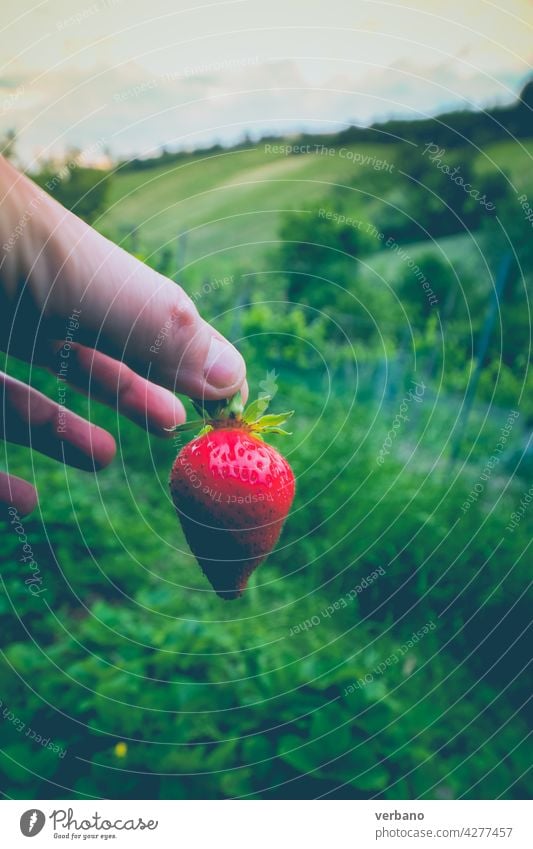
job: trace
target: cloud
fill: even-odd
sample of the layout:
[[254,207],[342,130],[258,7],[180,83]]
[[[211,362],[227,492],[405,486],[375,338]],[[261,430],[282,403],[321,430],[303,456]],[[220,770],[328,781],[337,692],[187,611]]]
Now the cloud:
[[19,153],[27,163],[39,156],[61,155],[68,147],[89,148],[102,139],[115,156],[146,155],[163,146],[172,148],[196,146],[217,141],[229,143],[249,132],[253,134],[337,130],[349,123],[364,124],[380,118],[401,115],[416,117],[446,109],[509,101],[518,93],[523,76],[507,69],[497,80],[454,59],[426,64],[400,59],[384,68],[334,72],[322,80],[311,80],[296,60],[267,61],[252,55],[243,58],[191,64],[177,73],[151,73],[132,61],[113,67],[98,65],[85,70],[21,72],[0,81],[0,115],[3,127],[16,127]]

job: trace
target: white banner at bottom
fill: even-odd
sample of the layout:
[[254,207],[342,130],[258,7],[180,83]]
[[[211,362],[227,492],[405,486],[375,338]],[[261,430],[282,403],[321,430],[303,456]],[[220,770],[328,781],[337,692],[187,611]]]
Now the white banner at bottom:
[[149,801],[130,800],[102,801],[0,801],[0,830],[2,847],[32,846],[36,848],[77,844],[82,845],[128,847],[174,847],[230,849],[298,849],[324,849],[329,846],[363,849],[372,846],[416,849],[458,847],[490,847],[494,849],[528,849],[533,846],[530,819],[531,804],[526,801],[408,801],[404,802],[354,801]]

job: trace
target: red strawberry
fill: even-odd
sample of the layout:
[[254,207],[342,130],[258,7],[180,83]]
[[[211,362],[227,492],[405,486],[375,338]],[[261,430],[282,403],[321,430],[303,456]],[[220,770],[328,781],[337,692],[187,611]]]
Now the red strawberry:
[[[203,571],[218,595],[227,600],[240,597],[252,572],[270,553],[277,541],[294,497],[295,484],[292,469],[280,453],[261,439],[259,433],[272,432],[285,433],[279,426],[292,414],[262,415],[271,398],[266,397],[254,402],[243,415],[239,394],[228,402],[195,403],[195,407],[210,417],[200,435],[181,450],[174,463],[170,477],[171,494],[188,543]],[[187,424],[175,430],[191,429],[197,425]]]

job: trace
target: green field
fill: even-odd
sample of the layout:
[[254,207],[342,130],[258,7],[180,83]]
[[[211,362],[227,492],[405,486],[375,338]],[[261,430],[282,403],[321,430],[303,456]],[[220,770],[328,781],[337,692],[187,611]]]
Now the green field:
[[[275,238],[278,212],[285,209],[303,208],[323,195],[330,184],[346,185],[365,167],[338,156],[319,155],[314,153],[290,156],[265,152],[265,144],[248,149],[224,152],[208,156],[193,156],[173,166],[117,175],[113,182],[109,199],[109,209],[97,225],[107,234],[118,233],[122,227],[140,226],[143,240],[152,249],[158,248],[185,232],[191,233],[191,241],[198,255],[240,244],[244,233],[249,241],[267,242]],[[349,147],[350,152],[394,162],[392,147],[376,145],[372,147]],[[139,209],[143,210],[143,220],[139,222]],[[213,233],[206,232],[211,226],[216,240],[212,243]],[[219,234],[218,227],[228,228]]]
[[[286,210],[314,211],[332,187],[342,199],[348,216],[352,212],[370,222],[380,201],[373,177],[378,173],[383,181],[392,183],[403,163],[395,145],[352,145],[331,155],[314,153],[295,155],[265,152],[265,143],[247,149],[230,150],[210,155],[191,155],[178,163],[136,172],[118,173],[112,180],[107,211],[95,224],[105,235],[130,247],[130,231],[137,229],[137,241],[144,255],[150,257],[165,248],[170,250],[179,265],[178,277],[185,284],[222,277],[238,268],[252,273],[269,265],[269,256],[277,241],[280,216]],[[492,145],[476,155],[476,168],[481,180],[487,172],[501,169],[518,192],[533,192],[533,172],[530,165],[533,152],[533,140],[521,143],[505,142]],[[486,275],[475,234],[466,233],[439,241],[437,249],[453,266],[480,275]],[[391,277],[399,263],[393,254],[386,252],[368,260],[370,267]],[[392,170],[374,171],[373,160],[392,165]],[[298,144],[297,140],[284,140],[284,144]]]

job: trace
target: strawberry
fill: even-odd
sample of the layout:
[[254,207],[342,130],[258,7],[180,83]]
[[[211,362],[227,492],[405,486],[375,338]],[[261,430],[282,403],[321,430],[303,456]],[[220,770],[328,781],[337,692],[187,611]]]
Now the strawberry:
[[[193,402],[196,409],[204,416],[203,427],[199,435],[179,452],[173,465],[169,482],[172,498],[187,541],[201,568],[218,595],[227,600],[240,597],[251,574],[275,546],[292,503],[295,489],[294,475],[286,459],[275,449],[263,441],[261,433],[287,433],[279,427],[291,414],[263,415],[271,399],[267,396],[257,399],[244,413],[239,393],[230,400],[223,402]],[[194,429],[199,423],[187,423],[173,429],[179,431]]]

